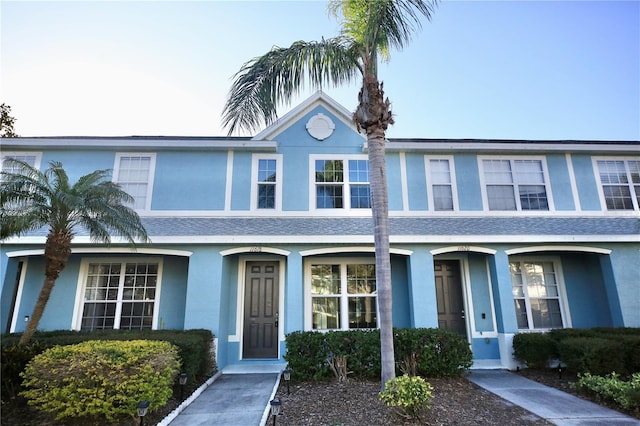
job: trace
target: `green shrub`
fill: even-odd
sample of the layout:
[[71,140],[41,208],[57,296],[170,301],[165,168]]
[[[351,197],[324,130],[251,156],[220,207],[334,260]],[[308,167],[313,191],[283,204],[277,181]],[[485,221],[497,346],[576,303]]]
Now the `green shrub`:
[[386,382],[385,388],[380,394],[380,399],[388,406],[396,408],[396,413],[405,418],[410,420],[419,419],[423,413],[429,409],[433,395],[432,393],[433,389],[429,383],[420,377],[412,377],[407,375],[403,375],[392,379]]
[[558,350],[556,341],[547,333],[519,333],[514,336],[513,341],[514,357],[519,361],[525,364],[530,368],[536,368],[540,369],[545,368],[550,360],[557,357]]
[[287,351],[284,357],[292,371],[292,379],[297,380],[318,380],[326,378],[330,375],[329,368],[326,362],[329,352],[325,342],[325,337],[324,333],[307,331],[307,332],[297,331],[286,335],[286,343]]
[[627,370],[624,362],[625,352],[622,343],[615,339],[609,339],[597,337],[571,337],[561,340],[558,344],[558,348],[559,358],[566,364],[569,369],[582,373],[587,372],[597,375],[604,375],[614,372],[626,374]]
[[407,360],[415,360],[416,374],[425,377],[456,377],[464,373],[472,364],[472,354],[469,343],[459,334],[442,329],[432,328],[408,328],[394,330],[394,343],[395,357],[398,367],[406,364]]
[[137,402],[148,399],[151,411],[165,405],[172,394],[172,386],[179,369],[178,351],[175,346],[167,342],[145,340],[117,341],[87,341],[79,344],[53,347],[34,357],[21,375],[25,379],[23,385],[25,390],[20,393],[28,399],[28,403],[43,411],[54,414],[58,420],[65,419],[81,420],[88,423],[92,421],[113,421],[134,415]]
[[1,392],[3,401],[7,401],[16,397],[22,388],[21,384],[22,382],[20,375],[24,370],[29,361],[36,355],[40,353],[44,350],[43,345],[38,341],[34,341],[25,345],[18,345],[17,342],[9,344],[2,345],[1,352]]
[[604,376],[591,375],[590,373],[585,373],[580,375],[576,387],[578,391],[589,394],[593,394],[605,401],[612,401],[627,410],[640,412],[640,373],[634,373],[629,381],[623,381],[618,374],[614,373]]

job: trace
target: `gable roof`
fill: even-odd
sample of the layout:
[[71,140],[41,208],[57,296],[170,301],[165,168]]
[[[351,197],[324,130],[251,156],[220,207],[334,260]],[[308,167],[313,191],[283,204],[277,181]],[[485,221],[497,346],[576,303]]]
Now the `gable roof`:
[[339,119],[356,132],[358,132],[352,120],[352,113],[323,92],[324,91],[317,91],[310,97],[296,107],[291,110],[252,138],[252,140],[270,140],[274,138],[300,119],[303,116],[311,111],[318,106],[323,106],[332,113],[335,117]]

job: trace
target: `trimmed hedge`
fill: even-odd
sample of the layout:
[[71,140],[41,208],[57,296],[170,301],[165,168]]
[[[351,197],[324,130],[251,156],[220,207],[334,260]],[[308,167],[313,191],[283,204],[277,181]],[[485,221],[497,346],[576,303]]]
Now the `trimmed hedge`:
[[29,404],[44,412],[55,414],[57,420],[81,421],[85,424],[111,422],[131,418],[139,401],[145,400],[150,402],[149,410],[153,411],[165,405],[172,394],[172,387],[180,368],[177,347],[165,341],[143,340],[96,340],[70,345],[52,347],[37,355],[30,361],[21,376],[25,379],[23,384],[24,390],[20,394],[28,399]]
[[167,341],[178,347],[178,353],[182,363],[183,371],[187,373],[190,381],[209,376],[217,370],[213,345],[213,335],[210,330],[197,329],[184,331],[176,330],[99,330],[88,332],[83,332],[63,330],[46,332],[36,332],[31,342],[27,345],[19,346],[20,334],[8,334],[2,335],[0,340],[1,374],[0,378],[2,399],[7,400],[15,397],[21,389],[21,379],[19,375],[34,356],[53,346],[75,344],[90,340],[154,340]]
[[600,327],[589,329],[555,329],[545,333],[522,333],[515,335],[513,340],[514,356],[520,361],[532,368],[543,368],[547,366],[549,360],[554,359],[560,360],[568,368],[578,373],[590,373],[594,375],[605,375],[615,372],[625,377],[640,372],[640,328],[604,328]]
[[[380,347],[380,330],[352,330],[350,331],[330,331],[325,333],[309,331],[305,332],[298,331],[286,335],[287,352],[284,357],[292,371],[295,380],[321,380],[330,378],[332,374],[328,362],[335,356],[345,356],[347,360],[347,368],[351,377],[364,378],[378,378],[381,372]],[[472,365],[472,355],[468,342],[459,335],[445,330],[421,328],[423,329],[394,329],[394,343],[398,374],[400,373],[399,366],[402,361],[413,356],[416,360],[416,373],[421,376],[429,377],[446,376],[458,376]]]

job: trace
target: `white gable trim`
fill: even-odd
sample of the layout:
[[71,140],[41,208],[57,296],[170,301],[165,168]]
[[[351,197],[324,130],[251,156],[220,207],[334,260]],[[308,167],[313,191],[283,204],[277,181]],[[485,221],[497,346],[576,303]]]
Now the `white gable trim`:
[[352,113],[327,95],[321,91],[317,92],[293,109],[284,115],[251,139],[254,141],[259,140],[271,140],[298,121],[300,117],[308,113],[319,105],[326,107],[332,114],[356,132],[358,132],[352,120]]

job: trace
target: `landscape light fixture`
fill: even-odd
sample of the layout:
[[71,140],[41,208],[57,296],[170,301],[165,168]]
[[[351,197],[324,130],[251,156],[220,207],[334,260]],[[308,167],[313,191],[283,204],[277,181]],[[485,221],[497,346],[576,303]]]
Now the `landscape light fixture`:
[[144,417],[146,416],[150,403],[149,401],[142,401],[137,404],[136,410],[137,408],[137,413],[140,418],[140,426],[143,426]]
[[184,397],[184,389],[187,382],[187,380],[188,376],[186,372],[179,373],[180,396],[180,400],[182,401]]
[[270,401],[270,405],[271,413],[273,417],[273,425],[275,426],[276,424],[276,419],[279,414],[280,414],[281,408],[281,403],[280,401],[277,397]]
[[283,370],[282,374],[287,386],[287,394],[290,395],[290,388],[291,370],[291,369],[286,368],[288,369]]

